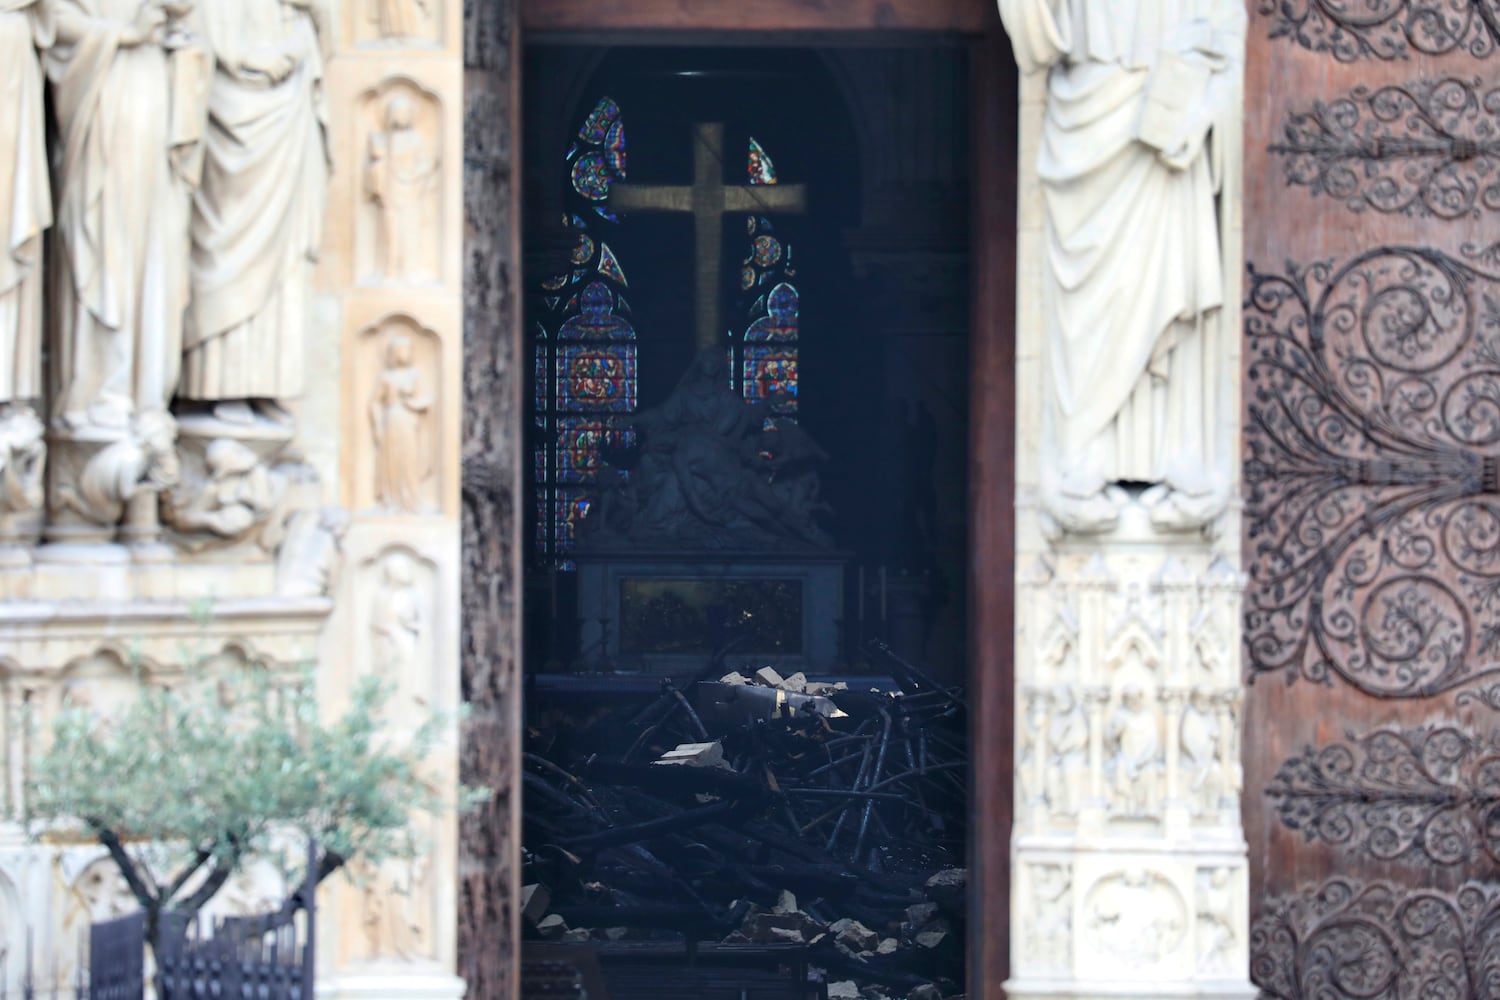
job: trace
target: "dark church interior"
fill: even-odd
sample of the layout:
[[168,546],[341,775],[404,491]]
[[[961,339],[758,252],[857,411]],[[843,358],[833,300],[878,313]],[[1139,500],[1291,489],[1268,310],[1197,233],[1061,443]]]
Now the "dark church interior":
[[[967,803],[966,618],[970,255],[969,70],[964,47],[937,42],[902,47],[756,48],[531,44],[525,54],[524,242],[532,481],[526,536],[523,934],[528,996],[560,988],[613,998],[946,997],[963,993]],[[548,974],[590,980],[549,986]]]

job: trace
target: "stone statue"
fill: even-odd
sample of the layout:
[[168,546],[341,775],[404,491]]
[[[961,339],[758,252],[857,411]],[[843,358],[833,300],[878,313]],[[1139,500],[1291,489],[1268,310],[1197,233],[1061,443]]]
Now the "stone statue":
[[406,94],[394,93],[388,99],[385,107],[386,129],[371,136],[365,168],[365,189],[377,212],[377,257],[381,274],[386,280],[407,281],[429,278],[423,238],[435,220],[423,216],[438,178],[439,160],[430,154],[424,137],[414,128],[414,106]]
[[433,448],[425,433],[433,401],[423,385],[422,373],[414,363],[411,337],[397,333],[386,343],[385,366],[378,378],[369,403],[369,417],[375,448],[375,496],[384,508],[405,513],[417,513],[423,506],[422,483],[431,474]]
[[370,0],[369,7],[370,18],[376,23],[381,37],[387,39],[402,39],[416,37],[423,33],[423,19],[429,9],[429,0]]
[[183,498],[172,497],[168,519],[177,531],[187,533],[207,533],[221,539],[240,540],[249,535],[254,528],[265,523],[281,505],[284,483],[263,463],[258,455],[243,443],[229,438],[220,438],[210,443],[206,449],[203,480]]
[[371,630],[375,649],[374,664],[376,671],[386,677],[408,682],[418,668],[417,656],[425,626],[423,619],[421,594],[416,582],[416,570],[412,557],[398,550],[388,555],[381,564],[381,579],[371,617]]
[[1088,762],[1089,724],[1083,705],[1071,689],[1064,687],[1053,695],[1055,702],[1048,741],[1051,757],[1046,773],[1047,796],[1052,812],[1057,815],[1076,815],[1082,802]]
[[43,466],[46,454],[45,429],[40,419],[28,410],[18,409],[0,418],[0,543],[5,543],[4,514],[8,512],[39,511],[44,501]]
[[1112,528],[1129,495],[1119,484],[1148,484],[1142,497],[1158,527],[1171,530],[1204,525],[1228,504],[1228,455],[1217,454],[1213,438],[1224,396],[1217,388],[1224,364],[1220,311],[1225,299],[1216,195],[1222,176],[1222,141],[1214,141],[1219,120],[1228,111],[1243,57],[1247,15],[1241,0],[998,0],[1022,72],[1050,69],[1039,165],[1047,222],[1043,278],[1050,393],[1048,413],[1051,462],[1041,478],[1043,506],[1062,529],[1085,532]]
[[[0,91],[8,102],[0,107],[0,418],[19,405],[29,406],[42,398],[42,234],[53,223],[43,99],[43,78],[34,46],[35,28],[47,28],[34,0],[0,0]],[[0,494],[0,510],[7,504]]]
[[326,26],[325,0],[242,0],[204,5],[201,19],[215,60],[202,184],[194,197],[192,224],[192,302],[186,328],[180,397],[213,403],[213,415],[227,424],[251,424],[257,415],[285,424],[290,418],[275,401],[299,396],[306,359],[303,340],[308,326],[312,273],[321,242],[330,167],[323,102],[323,60],[320,33]]
[[1107,746],[1111,749],[1108,767],[1111,774],[1115,801],[1122,815],[1149,816],[1160,810],[1160,772],[1162,747],[1157,716],[1147,705],[1144,692],[1136,685],[1129,685],[1122,691],[1120,701],[1109,722]]
[[1201,970],[1222,973],[1233,971],[1234,963],[1236,909],[1231,869],[1223,867],[1199,872],[1197,915],[1199,928],[1199,966]]
[[1219,760],[1220,730],[1211,692],[1197,687],[1191,694],[1180,724],[1180,741],[1182,769],[1187,779],[1187,792],[1191,811],[1196,815],[1209,816],[1218,810],[1225,786],[1225,776]]
[[54,507],[58,513],[73,512],[90,524],[114,526],[121,522],[127,504],[140,495],[161,493],[178,483],[180,464],[175,448],[176,432],[175,423],[169,413],[159,410],[143,414],[134,421],[127,435],[113,441],[89,457],[76,477],[65,476],[56,490]]
[[607,485],[580,526],[580,546],[637,548],[669,545],[708,549],[775,547],[825,547],[829,540],[813,519],[826,506],[819,502],[815,464],[826,456],[799,426],[785,420],[768,429],[769,404],[745,402],[729,388],[724,350],[716,347],[700,352],[670,397],[658,408],[639,414],[633,421],[640,438],[639,459],[628,481]]
[[180,369],[181,326],[187,291],[187,216],[192,177],[183,172],[182,135],[173,122],[194,119],[199,90],[186,61],[164,47],[169,20],[183,16],[191,5],[149,0],[44,0],[41,10],[51,32],[45,58],[62,145],[58,172],[56,301],[53,308],[52,371],[54,416],[66,431],[124,436],[133,419],[167,409]]

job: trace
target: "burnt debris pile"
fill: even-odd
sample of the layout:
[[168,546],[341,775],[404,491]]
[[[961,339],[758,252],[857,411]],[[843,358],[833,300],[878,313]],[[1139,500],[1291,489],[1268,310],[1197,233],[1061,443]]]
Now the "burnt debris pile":
[[524,761],[523,926],[529,941],[545,943],[550,962],[572,951],[601,967],[611,1000],[624,1000],[639,979],[647,996],[661,997],[661,981],[639,970],[680,977],[691,969],[701,996],[740,996],[735,984],[747,976],[785,976],[785,991],[757,990],[763,996],[938,999],[962,993],[967,803],[966,709],[963,690],[943,684],[878,643],[867,650],[886,676],[820,682],[763,668],[752,674],[725,670],[721,656],[685,684],[663,679],[632,699],[619,688],[585,694],[548,698],[533,690]]

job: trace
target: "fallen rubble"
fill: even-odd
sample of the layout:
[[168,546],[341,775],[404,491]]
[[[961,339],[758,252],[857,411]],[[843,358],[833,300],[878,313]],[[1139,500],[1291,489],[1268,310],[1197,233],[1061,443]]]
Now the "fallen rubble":
[[522,918],[529,939],[595,944],[606,966],[614,951],[680,941],[694,948],[795,950],[814,984],[831,997],[941,999],[963,991],[964,863],[967,776],[965,703],[962,690],[944,686],[876,643],[868,653],[891,676],[866,684],[783,676],[773,668],[731,672],[715,660],[686,684],[667,679],[646,699],[609,698],[606,704],[551,705],[534,713],[526,735]]

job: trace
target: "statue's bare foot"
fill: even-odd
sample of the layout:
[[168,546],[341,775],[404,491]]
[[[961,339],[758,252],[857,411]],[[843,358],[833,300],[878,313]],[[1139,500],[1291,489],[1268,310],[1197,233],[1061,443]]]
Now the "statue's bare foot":
[[1194,492],[1177,488],[1165,483],[1153,487],[1141,495],[1141,502],[1149,511],[1153,525],[1160,531],[1173,532],[1191,531],[1205,527],[1222,513],[1226,505],[1225,498],[1219,491],[1209,490]]
[[213,416],[218,420],[224,423],[233,425],[246,426],[254,423],[255,416],[249,402],[244,400],[229,400],[216,403],[213,408]]
[[1111,531],[1118,525],[1121,509],[1128,501],[1128,496],[1116,487],[1106,487],[1088,495],[1082,496],[1066,492],[1058,492],[1044,498],[1044,508],[1062,531],[1077,534],[1097,534]]

